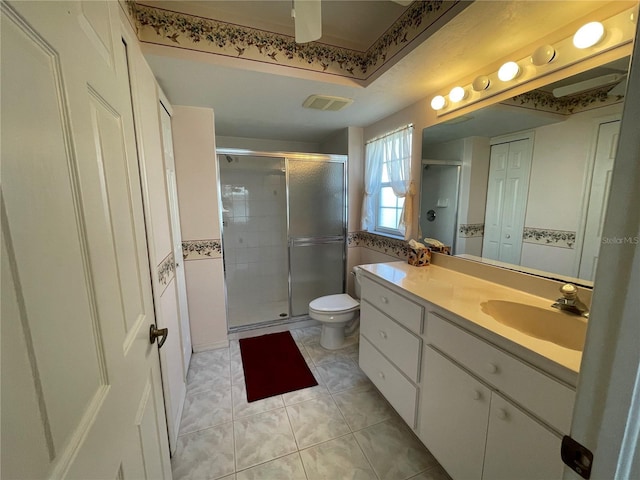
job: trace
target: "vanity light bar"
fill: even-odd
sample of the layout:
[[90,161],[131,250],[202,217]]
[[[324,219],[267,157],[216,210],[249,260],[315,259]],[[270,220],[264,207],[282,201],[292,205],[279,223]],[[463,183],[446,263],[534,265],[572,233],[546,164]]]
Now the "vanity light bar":
[[[502,65],[498,72],[476,77],[470,85],[457,86],[452,89],[448,96],[438,95],[432,99],[431,105],[438,117],[506,91],[515,87],[618,47],[632,43],[635,31],[635,6],[609,18],[601,22],[590,22],[579,29],[575,34],[560,41],[555,45],[541,45],[531,55],[517,61],[509,61]],[[606,34],[615,31],[615,36]]]

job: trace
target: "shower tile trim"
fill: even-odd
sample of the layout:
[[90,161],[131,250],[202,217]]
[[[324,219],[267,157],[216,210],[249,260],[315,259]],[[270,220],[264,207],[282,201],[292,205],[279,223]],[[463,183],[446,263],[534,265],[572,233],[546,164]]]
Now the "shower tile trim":
[[175,275],[175,260],[173,252],[170,252],[160,263],[157,267],[157,273],[158,281],[162,288],[164,290],[174,277]]
[[523,242],[527,243],[571,249],[575,249],[576,237],[576,232],[559,230],[545,229],[530,227],[525,227],[523,231]]
[[396,257],[403,260],[407,259],[410,250],[406,241],[380,235],[365,231],[358,231],[356,232],[350,232],[347,237],[347,244],[349,248],[356,247],[364,247],[382,253]]
[[476,224],[460,224],[458,229],[459,237],[466,238],[483,237],[484,233],[484,223],[480,223]]
[[222,245],[220,239],[204,239],[202,240],[183,240],[182,243],[183,259],[186,261],[207,259],[216,258],[222,258]]

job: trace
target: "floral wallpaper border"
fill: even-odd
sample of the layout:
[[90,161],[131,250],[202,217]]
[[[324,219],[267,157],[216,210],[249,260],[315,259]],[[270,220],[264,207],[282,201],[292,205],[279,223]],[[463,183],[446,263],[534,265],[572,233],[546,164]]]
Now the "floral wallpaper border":
[[159,284],[165,288],[171,281],[174,278],[176,265],[175,264],[175,260],[173,252],[171,252],[163,259],[157,267],[157,272]]
[[484,233],[484,223],[477,224],[460,224],[458,230],[459,237],[466,238],[483,237]]
[[532,227],[525,227],[523,231],[523,242],[528,243],[572,249],[575,247],[576,239],[576,232],[534,228]]
[[182,242],[183,258],[185,261],[217,258],[222,258],[222,245],[220,239],[206,239],[204,240],[187,240]]
[[535,110],[544,111],[568,115],[618,103],[624,101],[624,95],[617,95],[609,96],[608,93],[614,86],[611,85],[586,92],[575,95],[558,98],[554,97],[552,93],[539,90],[533,90],[506,100],[502,102],[504,104],[517,106]]
[[358,231],[356,232],[350,232],[347,237],[347,245],[349,248],[354,247],[365,247],[379,252],[398,257],[400,259],[407,259],[410,250],[406,241],[383,236],[364,231]]
[[441,23],[441,19],[446,16],[451,18],[465,7],[467,2],[456,0],[433,0],[417,1],[411,4],[397,21],[375,42],[364,52],[334,46],[317,42],[295,44],[294,37],[197,16],[158,8],[127,0],[126,4],[137,25],[139,40],[145,42],[251,60],[365,80],[418,37],[422,37],[436,22]]

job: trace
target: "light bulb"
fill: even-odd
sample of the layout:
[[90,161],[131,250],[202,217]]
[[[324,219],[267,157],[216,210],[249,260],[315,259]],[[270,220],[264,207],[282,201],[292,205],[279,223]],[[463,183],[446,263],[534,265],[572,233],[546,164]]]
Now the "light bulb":
[[472,84],[472,87],[474,91],[479,92],[488,89],[490,85],[490,78],[484,75],[482,75],[475,78]]
[[467,97],[467,92],[463,87],[457,86],[450,91],[449,95],[449,99],[453,102],[458,102],[462,100]]
[[541,66],[549,63],[555,58],[556,52],[554,48],[550,45],[543,45],[538,47],[531,56],[531,63],[537,66]]
[[446,99],[443,96],[439,95],[433,98],[431,102],[431,107],[436,111],[440,110],[445,107],[446,103]]
[[506,63],[501,66],[498,72],[498,77],[501,81],[506,82],[512,80],[517,77],[520,72],[520,66],[515,62],[511,61]]
[[605,32],[602,23],[598,22],[591,22],[582,26],[575,34],[573,38],[573,43],[576,48],[583,49],[596,45],[603,37]]

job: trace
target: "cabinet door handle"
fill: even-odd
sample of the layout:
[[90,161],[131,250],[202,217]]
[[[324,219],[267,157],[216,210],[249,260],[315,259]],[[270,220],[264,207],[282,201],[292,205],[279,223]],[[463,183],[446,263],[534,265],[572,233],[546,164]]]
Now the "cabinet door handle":
[[486,368],[487,372],[493,374],[497,373],[498,371],[498,367],[496,364],[492,363],[487,363]]
[[382,339],[387,339],[388,336],[387,333],[381,330],[380,329],[379,334]]
[[385,376],[383,372],[379,372],[378,375],[383,381],[385,378]]
[[382,296],[380,297],[381,303],[386,304],[388,303],[388,299],[386,297]]
[[509,415],[506,409],[502,408],[501,408],[497,410],[497,415],[500,420],[507,420],[509,417]]
[[473,394],[472,396],[473,400],[481,400],[482,398],[482,393],[478,390],[474,390]]

